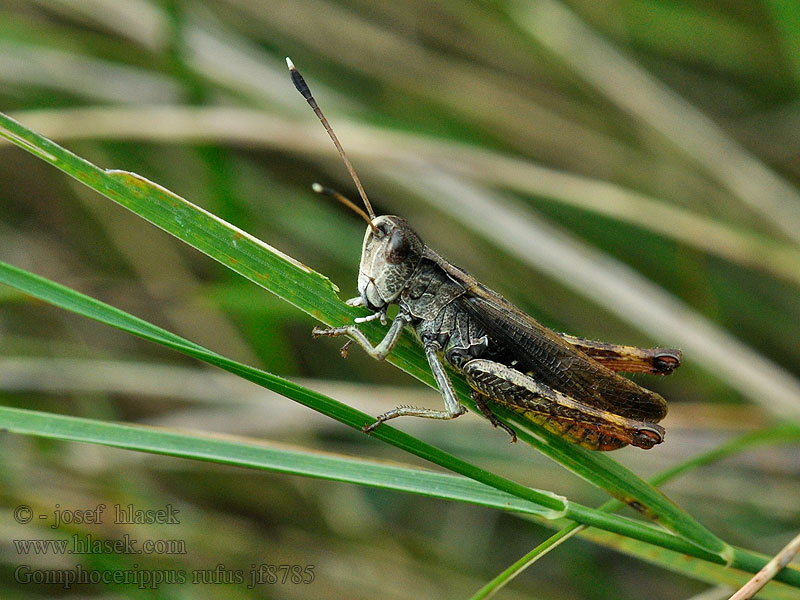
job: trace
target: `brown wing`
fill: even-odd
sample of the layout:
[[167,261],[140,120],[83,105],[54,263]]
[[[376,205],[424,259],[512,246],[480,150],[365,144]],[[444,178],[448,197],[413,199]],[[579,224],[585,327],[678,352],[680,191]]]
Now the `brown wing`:
[[[528,373],[538,381],[581,402],[630,418],[657,422],[666,415],[667,405],[662,397],[619,375],[573,347],[569,343],[462,270],[448,263],[428,249],[429,256],[451,277],[465,287],[467,293],[457,299],[462,308],[483,326],[496,347],[508,349],[504,362],[520,371]],[[517,364],[510,364],[510,359],[516,360]]]

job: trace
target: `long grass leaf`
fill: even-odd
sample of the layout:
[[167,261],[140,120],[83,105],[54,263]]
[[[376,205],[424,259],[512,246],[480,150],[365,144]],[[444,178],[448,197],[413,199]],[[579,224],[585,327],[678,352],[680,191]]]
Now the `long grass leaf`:
[[[272,292],[328,325],[339,326],[351,323],[353,318],[364,312],[350,308],[338,299],[335,286],[324,276],[169,191],[135,174],[116,170],[103,170],[21,125],[5,115],[0,114],[0,135],[6,138],[161,228],[179,238],[262,287]],[[669,500],[655,488],[605,455],[589,452],[543,430],[522,438],[582,477],[623,500],[644,507],[664,525],[701,548],[718,555],[727,563],[731,557],[730,547]],[[431,386],[433,381],[421,351],[409,335],[405,335],[392,353],[390,361]],[[375,436],[423,454],[421,442],[383,425],[375,431]],[[370,420],[368,416],[339,406],[329,406],[331,416],[360,428]],[[373,341],[382,338],[382,328],[375,322],[364,324],[363,330]],[[460,378],[456,387],[463,402],[472,406],[466,383]],[[222,367],[223,357],[215,355],[208,361]],[[181,351],[198,353],[198,347],[186,346]],[[250,371],[236,367],[243,377],[253,376]],[[160,342],[174,347],[181,344],[172,339]],[[515,484],[518,493],[527,494],[527,488]]]

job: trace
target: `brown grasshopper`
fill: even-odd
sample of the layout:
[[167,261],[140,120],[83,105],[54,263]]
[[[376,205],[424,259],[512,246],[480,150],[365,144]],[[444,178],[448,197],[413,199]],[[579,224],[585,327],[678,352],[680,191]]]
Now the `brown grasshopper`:
[[666,416],[667,402],[660,396],[619,375],[618,371],[668,375],[681,364],[680,350],[660,348],[648,349],[586,340],[550,330],[426,246],[406,221],[398,216],[376,216],[355,171],[300,73],[287,57],[293,83],[318,116],[339,151],[365,205],[366,212],[336,192],[315,184],[314,190],[333,197],[350,207],[367,221],[358,278],[359,296],[346,302],[352,306],[363,306],[374,312],[369,316],[355,319],[356,323],[379,319],[385,325],[388,305],[399,304],[399,310],[382,341],[373,346],[356,325],[312,331],[314,336],[350,336],[342,354],[354,340],[372,357],[383,361],[390,353],[408,325],[422,344],[435,380],[444,399],[445,410],[400,406],[381,415],[363,430],[368,433],[387,420],[406,415],[435,419],[453,419],[467,412],[458,400],[441,359],[463,375],[472,389],[472,400],[494,426],[504,428],[515,442],[516,432],[496,418],[490,407],[496,402],[580,446],[597,450],[613,450],[629,444],[646,449],[662,442],[666,431],[656,423]]

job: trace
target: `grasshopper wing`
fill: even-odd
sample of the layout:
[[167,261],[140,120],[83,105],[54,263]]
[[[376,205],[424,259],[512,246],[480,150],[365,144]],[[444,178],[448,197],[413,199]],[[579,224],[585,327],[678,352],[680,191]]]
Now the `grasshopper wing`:
[[656,422],[666,416],[667,402],[659,395],[636,384],[589,357],[492,290],[480,283],[472,276],[428,250],[428,257],[437,262],[450,277],[464,287],[466,292],[456,300],[471,317],[484,328],[491,341],[490,351],[495,353],[494,359],[525,373],[553,389],[587,404],[629,418]]

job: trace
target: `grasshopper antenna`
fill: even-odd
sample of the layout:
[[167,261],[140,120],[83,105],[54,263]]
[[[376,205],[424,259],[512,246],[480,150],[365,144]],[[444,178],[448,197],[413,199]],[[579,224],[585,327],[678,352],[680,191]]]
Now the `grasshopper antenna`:
[[325,128],[344,162],[347,169],[355,183],[361,197],[367,210],[363,211],[352,202],[340,194],[334,191],[316,184],[313,188],[315,192],[330,196],[338,200],[358,213],[366,220],[376,234],[377,230],[372,222],[376,217],[360,180],[331,126],[319,107],[304,79],[288,56],[286,62],[290,72],[293,84],[309,104]]
[[355,212],[363,218],[375,229],[371,222],[371,220],[366,212],[348,198],[333,189],[323,186],[318,183],[312,183],[312,190],[316,193],[330,197],[340,202]]

